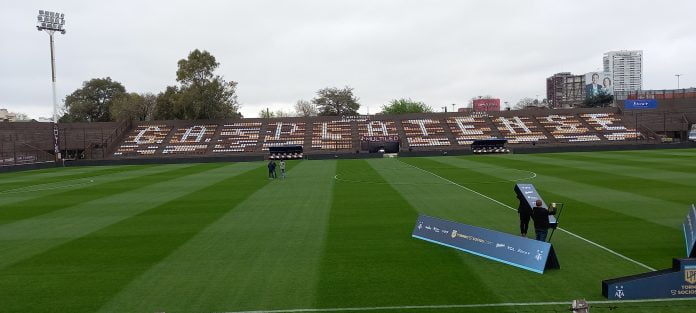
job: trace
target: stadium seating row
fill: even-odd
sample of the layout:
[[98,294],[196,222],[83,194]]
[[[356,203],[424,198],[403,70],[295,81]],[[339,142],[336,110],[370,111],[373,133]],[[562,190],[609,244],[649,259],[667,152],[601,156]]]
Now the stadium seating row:
[[344,118],[307,123],[296,119],[263,121],[190,124],[175,126],[161,123],[137,125],[115,151],[114,156],[145,156],[157,154],[218,154],[268,151],[269,147],[281,145],[303,145],[307,151],[350,151],[356,147],[356,141],[363,136],[402,136],[402,148],[431,148],[470,145],[474,140],[495,137],[508,139],[509,144],[532,143],[567,143],[636,140],[642,136],[637,130],[627,128],[623,123],[620,114],[610,113],[554,114],[535,116],[487,116],[482,114],[454,116],[441,119],[425,118],[405,118],[401,120],[382,119],[378,116],[348,119]]

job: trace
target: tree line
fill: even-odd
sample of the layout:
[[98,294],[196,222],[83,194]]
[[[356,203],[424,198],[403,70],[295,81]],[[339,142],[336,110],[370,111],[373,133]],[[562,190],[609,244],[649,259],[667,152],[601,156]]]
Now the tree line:
[[[167,87],[157,94],[128,92],[123,84],[110,78],[95,78],[84,82],[82,87],[65,97],[63,112],[60,122],[100,122],[133,120],[137,121],[158,120],[232,119],[242,117],[237,94],[237,82],[226,80],[223,76],[216,74],[219,64],[214,56],[208,52],[196,49],[190,52],[187,58],[177,61],[176,85]],[[306,117],[319,115],[330,116],[357,115],[360,107],[359,99],[355,96],[353,88],[346,86],[342,88],[330,87],[319,89],[312,100],[298,100],[292,107],[292,111],[275,110],[271,111],[267,109],[259,112],[258,116],[263,118],[298,116]],[[383,114],[427,113],[433,111],[432,107],[422,102],[408,98],[392,99],[381,107]],[[530,98],[523,98],[514,108],[519,109],[532,105],[542,104]]]

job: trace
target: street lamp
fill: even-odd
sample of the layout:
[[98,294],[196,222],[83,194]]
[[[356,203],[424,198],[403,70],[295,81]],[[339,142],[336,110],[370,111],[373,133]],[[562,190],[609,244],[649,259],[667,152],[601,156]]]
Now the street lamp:
[[53,12],[44,10],[39,10],[36,27],[38,31],[45,31],[49,34],[50,42],[51,63],[52,79],[53,109],[53,120],[55,124],[59,121],[57,117],[58,113],[56,95],[56,82],[55,63],[54,40],[53,36],[55,32],[59,32],[62,34],[66,34],[64,13]]
[[49,34],[50,42],[51,67],[52,75],[52,87],[53,109],[53,134],[55,159],[57,163],[61,158],[60,153],[58,127],[57,125],[58,121],[58,112],[56,94],[56,82],[55,65],[54,40],[53,36],[55,32],[59,32],[62,34],[66,34],[64,13],[53,12],[44,10],[39,10],[36,27],[38,31],[45,31]]

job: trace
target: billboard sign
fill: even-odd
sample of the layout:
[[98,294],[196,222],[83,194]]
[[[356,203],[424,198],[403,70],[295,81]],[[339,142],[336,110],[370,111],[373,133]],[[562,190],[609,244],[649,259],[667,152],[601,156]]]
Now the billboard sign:
[[614,95],[614,88],[613,81],[608,73],[600,72],[590,72],[585,74],[585,98],[593,98],[599,96]]
[[674,259],[672,268],[668,269],[602,281],[602,293],[605,298],[612,300],[627,300],[650,299],[677,298],[691,298],[696,297],[696,259]]
[[553,248],[550,243],[539,241],[501,232],[441,219],[424,215],[419,215],[412,233],[412,237],[459,250],[541,274],[548,268],[560,268]]
[[696,257],[696,251],[694,250],[694,246],[696,243],[696,207],[693,203],[690,208],[686,218],[683,223],[683,229],[685,238],[686,252],[687,257]]
[[500,99],[496,99],[491,98],[487,99],[477,99],[473,100],[473,108],[475,112],[483,112],[496,111],[500,111]]
[[624,100],[624,109],[656,109],[657,107],[657,100],[653,99],[644,99],[642,100]]

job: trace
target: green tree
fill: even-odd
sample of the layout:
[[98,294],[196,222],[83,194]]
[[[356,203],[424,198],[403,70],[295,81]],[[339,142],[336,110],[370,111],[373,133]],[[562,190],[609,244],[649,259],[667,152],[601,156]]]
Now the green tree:
[[129,120],[144,121],[152,119],[157,98],[154,94],[148,93],[144,94],[132,93],[127,93],[120,96],[113,101],[111,108],[111,115],[114,120],[120,121]]
[[335,87],[322,89],[317,92],[317,97],[312,100],[319,110],[319,115],[332,116],[353,115],[357,115],[357,112],[360,107],[358,100],[353,94],[353,89],[347,86],[341,89]]
[[65,106],[66,114],[61,117],[60,121],[65,122],[101,122],[112,121],[111,110],[110,110],[113,100],[126,93],[126,88],[120,83],[111,79],[109,76],[105,78],[97,78],[84,82],[82,88],[76,90],[65,98]]
[[409,99],[402,98],[391,100],[389,103],[382,106],[382,112],[385,114],[394,114],[417,113],[425,113],[432,112],[432,108],[424,103],[422,102],[416,101]]
[[225,81],[223,77],[213,73],[219,65],[214,56],[208,52],[197,49],[189,53],[187,58],[178,61],[177,80],[180,86],[169,86],[165,92],[159,94],[156,103],[155,116],[159,119],[216,119],[240,117],[236,89],[237,83],[233,81]]
[[265,109],[266,110],[262,110],[258,112],[260,113],[258,114],[260,118],[271,118],[275,117],[275,113],[276,112]]

